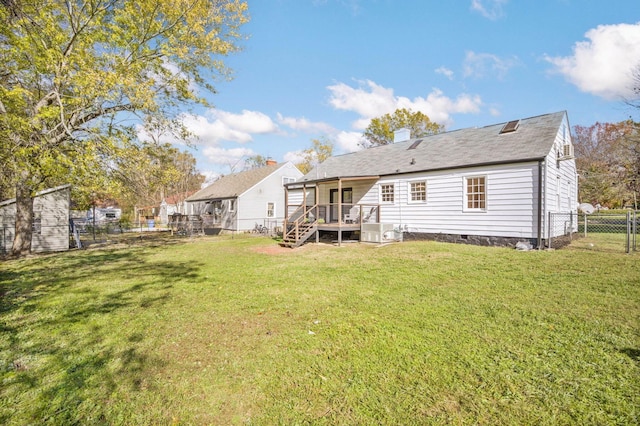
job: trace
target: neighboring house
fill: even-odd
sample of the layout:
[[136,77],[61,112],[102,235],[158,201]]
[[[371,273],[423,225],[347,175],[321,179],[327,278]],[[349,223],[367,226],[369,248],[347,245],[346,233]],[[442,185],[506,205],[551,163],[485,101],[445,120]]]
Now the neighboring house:
[[542,247],[545,239],[563,234],[570,228],[575,230],[576,223],[564,223],[560,226],[549,227],[549,212],[569,213],[577,210],[577,177],[568,118],[565,111],[477,128],[470,128],[404,141],[329,158],[294,184],[288,184],[285,201],[288,206],[285,241],[288,246],[297,246],[313,235],[318,238],[319,231],[333,231],[341,243],[343,231],[359,236],[362,241],[379,241],[398,237],[512,246],[520,241],[529,242],[535,247]]
[[284,196],[284,184],[294,182],[303,175],[293,164],[289,162],[279,164],[269,160],[266,166],[225,176],[219,179],[210,185],[187,198],[187,214],[202,216],[204,228],[228,231],[248,231],[254,229],[257,224],[271,229],[282,224],[285,216],[285,209],[282,203]]
[[[183,215],[187,213],[187,206],[186,197],[182,194],[175,194],[164,198],[160,204],[159,212],[159,216],[160,222],[165,224],[169,223],[169,217],[176,214],[179,215]],[[187,194],[187,196],[194,194],[197,191],[192,191]]]
[[[65,185],[38,192],[33,201],[34,218],[31,251],[35,253],[42,252],[64,251],[69,249],[70,185]],[[0,202],[0,252],[8,253],[11,249],[15,232],[16,198]]]

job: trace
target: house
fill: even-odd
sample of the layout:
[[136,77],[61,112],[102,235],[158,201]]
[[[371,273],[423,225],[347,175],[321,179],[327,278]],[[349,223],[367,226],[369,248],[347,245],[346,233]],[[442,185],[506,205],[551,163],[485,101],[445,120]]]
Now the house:
[[279,163],[269,160],[266,166],[225,176],[187,198],[187,215],[201,215],[205,230],[215,230],[211,233],[223,231],[229,231],[233,232],[253,230],[257,224],[272,229],[281,225],[285,216],[285,209],[282,203],[284,196],[284,184],[294,182],[301,177],[302,173],[291,162]]
[[[69,229],[70,209],[70,185],[64,185],[38,192],[35,196],[33,202],[34,218],[31,251],[35,253],[44,252],[64,251],[69,249],[70,235]],[[0,202],[0,253],[7,253],[11,250],[15,232],[16,198]]]
[[315,235],[317,241],[320,232],[333,232],[341,243],[344,232],[359,236],[361,241],[383,241],[388,239],[409,238],[494,245],[514,246],[518,242],[529,242],[535,247],[543,247],[546,238],[559,236],[576,227],[575,223],[550,226],[549,214],[556,212],[574,212],[577,208],[577,176],[567,112],[558,112],[476,128],[469,128],[408,140],[329,158],[295,183],[286,185],[285,201],[289,214],[286,223],[285,244],[294,247]]
[[198,191],[190,191],[186,194],[176,194],[170,195],[162,199],[159,209],[159,217],[160,223],[166,224],[169,223],[169,218],[173,215],[182,215],[186,214],[187,210],[187,206],[186,199],[188,196],[193,194]]

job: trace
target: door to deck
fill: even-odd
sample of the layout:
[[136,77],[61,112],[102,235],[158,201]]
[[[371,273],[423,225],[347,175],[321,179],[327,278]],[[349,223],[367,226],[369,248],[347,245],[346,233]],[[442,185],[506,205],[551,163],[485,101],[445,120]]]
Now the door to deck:
[[[330,189],[330,213],[329,222],[339,222],[341,215],[338,209],[338,189]],[[352,188],[342,188],[342,214],[346,213],[352,206],[353,202],[353,193]]]

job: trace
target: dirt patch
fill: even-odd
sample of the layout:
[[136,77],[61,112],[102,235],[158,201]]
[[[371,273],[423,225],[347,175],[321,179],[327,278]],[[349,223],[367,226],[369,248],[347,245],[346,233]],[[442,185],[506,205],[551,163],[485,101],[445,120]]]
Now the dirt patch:
[[283,247],[277,244],[273,244],[273,245],[254,247],[252,250],[259,253],[271,255],[275,255],[288,254],[292,253],[292,251],[297,249],[292,249],[287,247]]

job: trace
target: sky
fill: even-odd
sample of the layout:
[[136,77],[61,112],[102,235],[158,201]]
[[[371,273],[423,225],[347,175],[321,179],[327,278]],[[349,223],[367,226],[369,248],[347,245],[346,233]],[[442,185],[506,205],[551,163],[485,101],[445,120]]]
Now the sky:
[[420,111],[449,130],[494,124],[564,110],[568,112],[570,126],[622,121],[631,117],[640,122],[640,114],[623,102],[632,98],[633,69],[640,66],[640,6],[633,0],[248,0],[250,21],[242,30],[249,37],[240,43],[242,51],[222,59],[233,71],[233,80],[214,82],[217,93],[207,97],[214,108],[197,108],[181,117],[195,136],[190,147],[182,146],[196,157],[198,170],[210,179],[242,170],[247,157],[259,155],[281,161],[300,162],[300,152],[311,146],[313,138],[333,141],[335,155],[358,151],[361,134],[372,119],[402,108]]

